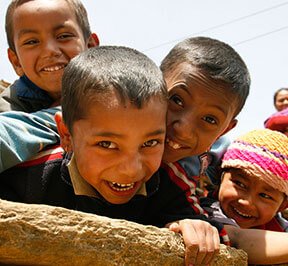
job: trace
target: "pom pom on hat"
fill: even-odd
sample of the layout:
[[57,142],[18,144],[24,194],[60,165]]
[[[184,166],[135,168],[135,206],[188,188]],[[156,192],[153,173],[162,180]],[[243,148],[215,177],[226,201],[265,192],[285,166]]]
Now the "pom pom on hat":
[[274,188],[288,195],[288,137],[282,133],[268,129],[260,129],[251,131],[232,142],[224,155],[221,167],[224,168],[237,168],[242,170],[251,176],[256,176]]

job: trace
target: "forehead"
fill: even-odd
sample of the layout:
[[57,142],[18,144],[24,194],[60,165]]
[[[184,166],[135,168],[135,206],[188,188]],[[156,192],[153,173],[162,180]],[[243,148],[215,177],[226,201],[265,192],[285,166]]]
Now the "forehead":
[[274,188],[269,184],[262,179],[261,177],[252,175],[252,174],[246,172],[245,169],[241,169],[233,168],[228,170],[234,178],[235,177],[241,178],[242,181],[250,184],[253,185],[254,191],[258,191],[259,190],[273,193],[275,194],[284,195],[284,193],[283,193],[278,190]]
[[288,97],[288,90],[284,90],[286,89],[279,91],[277,95],[277,99],[283,98],[284,97]]
[[137,130],[138,134],[143,134],[144,129],[150,131],[149,127],[154,128],[161,128],[164,130],[166,127],[166,123],[167,101],[159,101],[159,97],[152,97],[144,102],[141,108],[136,107],[135,105],[128,100],[123,102],[115,92],[110,93],[106,94],[106,97],[103,95],[98,98],[91,99],[85,106],[84,112],[79,120],[73,122],[74,134],[75,132],[75,126],[78,127],[82,123],[86,123],[90,125],[90,133],[100,130],[107,130],[110,132],[117,132],[121,134],[125,132],[133,132],[133,130]]
[[[85,102],[85,113],[88,114],[94,110],[99,109],[99,112],[103,111],[104,112],[109,112],[118,108],[124,107],[125,109],[134,108],[138,109],[134,103],[127,97],[121,96],[119,91],[112,87],[110,89],[104,92],[94,93],[88,94],[87,97],[88,98]],[[140,108],[138,108],[139,110],[144,109],[160,109],[166,112],[168,103],[162,95],[152,95],[147,99],[142,99],[142,103]]]
[[238,102],[237,98],[233,93],[230,85],[220,80],[216,80],[211,78],[206,74],[198,68],[189,64],[184,62],[176,66],[171,70],[164,73],[164,77],[169,91],[174,88],[178,86],[184,85],[187,89],[187,93],[190,94],[191,98],[203,98],[208,103],[209,101],[212,105],[219,106],[220,109],[226,109],[226,107],[231,111],[235,112],[238,106]]
[[[18,22],[20,26],[27,20],[31,19],[33,20],[42,21],[42,24],[51,23],[54,19],[58,20],[61,19],[63,20],[72,19],[76,20],[76,16],[72,6],[68,2],[64,0],[32,0],[34,1],[29,1],[22,4],[16,7],[13,14],[13,22],[14,24]],[[48,16],[49,20],[45,17]]]

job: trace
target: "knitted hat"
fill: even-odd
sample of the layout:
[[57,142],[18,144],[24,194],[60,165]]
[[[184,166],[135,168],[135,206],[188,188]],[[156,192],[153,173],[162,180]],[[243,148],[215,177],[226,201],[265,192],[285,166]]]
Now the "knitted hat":
[[241,169],[249,175],[252,176],[256,176],[274,188],[288,195],[288,137],[285,135],[277,131],[273,131],[269,129],[260,129],[258,130],[254,130],[240,137],[231,143],[224,155],[221,167],[224,168],[236,168]]

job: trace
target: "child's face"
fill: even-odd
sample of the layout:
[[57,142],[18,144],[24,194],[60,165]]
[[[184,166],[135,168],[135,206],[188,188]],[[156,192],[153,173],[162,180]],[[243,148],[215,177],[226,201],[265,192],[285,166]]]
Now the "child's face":
[[271,220],[287,203],[283,193],[273,188],[263,181],[256,177],[251,177],[244,173],[244,172],[237,169],[231,169],[223,174],[218,197],[219,197],[220,204],[223,211],[227,217],[234,219],[241,228],[251,228],[265,224]]
[[89,183],[109,202],[115,204],[122,204],[128,202],[136,193],[143,184],[156,172],[160,165],[164,148],[166,125],[166,119],[167,103],[159,100],[157,97],[152,98],[140,109],[128,103],[122,104],[114,93],[105,99],[99,100],[88,108],[86,117],[74,123],[71,139],[71,144],[79,171],[82,177]]
[[35,1],[29,1],[16,8],[13,17],[14,41],[16,54],[10,49],[8,49],[8,56],[16,72],[20,76],[26,74],[28,78],[38,86],[49,93],[52,98],[59,99],[61,92],[61,82],[64,68],[70,60],[81,52],[87,49],[88,45],[78,24],[75,16],[66,1],[60,0],[39,0]]
[[237,101],[234,96],[226,92],[225,85],[207,78],[193,67],[186,63],[182,63],[173,70],[168,73],[163,73],[168,87],[170,97],[169,101],[167,119],[167,141],[164,153],[163,160],[167,162],[173,162],[188,156],[198,155],[208,150],[217,139],[219,137],[227,132],[235,126],[237,122],[234,117]]

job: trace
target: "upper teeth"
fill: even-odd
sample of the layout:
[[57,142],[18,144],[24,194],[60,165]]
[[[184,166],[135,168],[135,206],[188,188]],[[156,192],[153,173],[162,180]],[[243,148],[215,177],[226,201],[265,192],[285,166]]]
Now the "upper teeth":
[[183,146],[178,143],[174,142],[167,138],[166,141],[166,142],[170,147],[174,149],[178,149],[182,147]]
[[113,182],[109,182],[110,186],[114,189],[118,191],[125,191],[133,188],[135,184],[136,183],[121,184],[122,183]]
[[64,68],[64,65],[60,65],[62,66],[47,67],[44,68],[44,71],[51,72],[59,70]]
[[242,216],[249,218],[253,217],[252,216],[241,212],[235,208],[234,209],[235,211]]

